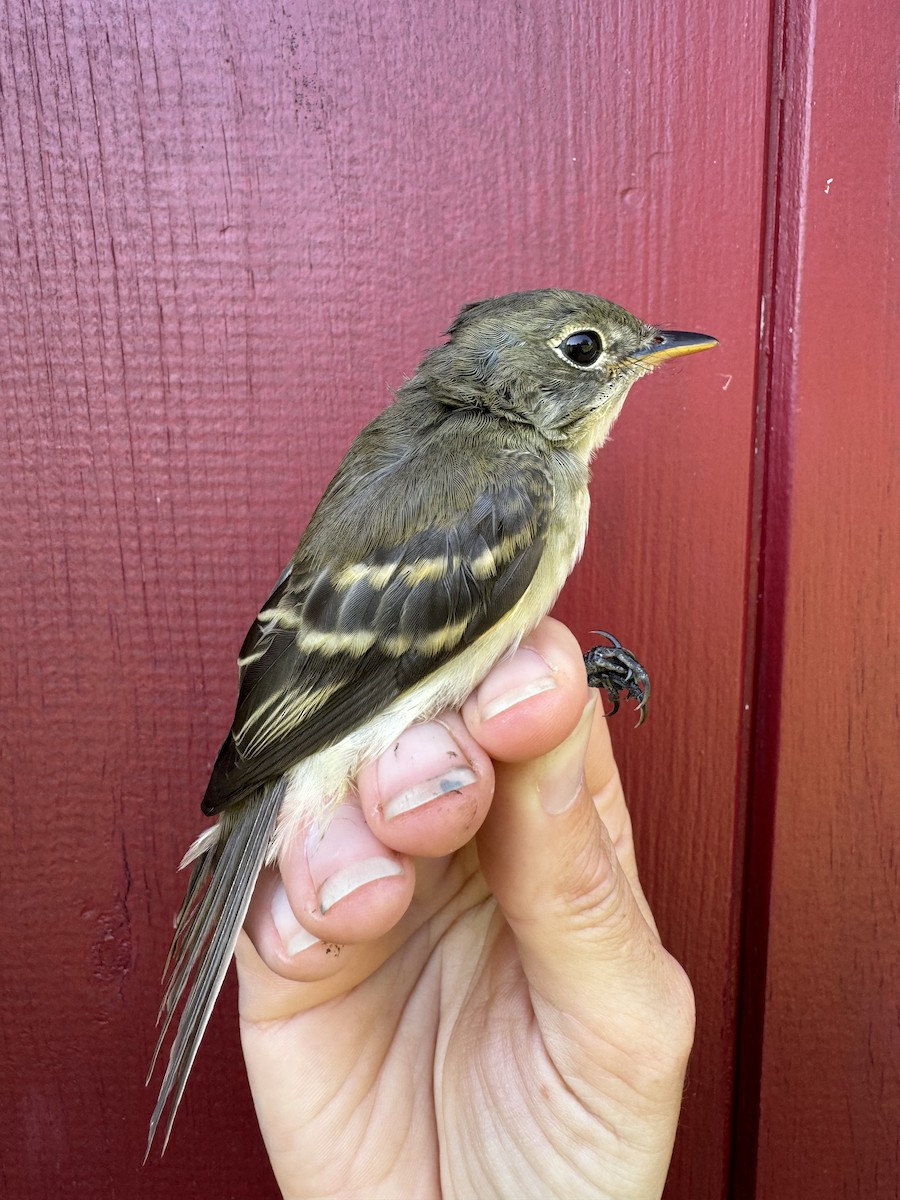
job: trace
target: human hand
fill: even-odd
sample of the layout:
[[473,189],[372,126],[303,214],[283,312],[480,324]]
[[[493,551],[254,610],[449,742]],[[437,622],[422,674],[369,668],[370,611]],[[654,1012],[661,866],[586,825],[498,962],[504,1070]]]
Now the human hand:
[[278,1183],[287,1198],[398,1200],[578,1197],[652,1200],[663,1191],[693,1034],[693,997],[685,973],[663,948],[638,880],[630,823],[602,711],[587,687],[580,651],[566,628],[548,617],[512,658],[494,669],[461,710],[410,730],[358,779],[358,803],[340,807],[321,838],[298,839],[280,869],[262,875],[237,950],[243,1047],[260,1124]]

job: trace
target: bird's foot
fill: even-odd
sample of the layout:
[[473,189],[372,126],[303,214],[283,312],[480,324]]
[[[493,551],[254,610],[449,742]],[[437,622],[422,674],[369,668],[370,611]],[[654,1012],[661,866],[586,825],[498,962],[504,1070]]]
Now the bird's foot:
[[619,698],[623,692],[636,701],[639,713],[638,725],[642,724],[646,718],[651,689],[649,676],[635,656],[610,634],[604,631],[593,631],[609,641],[611,645],[593,647],[584,657],[589,687],[604,689],[613,705],[610,716],[616,713],[620,707]]

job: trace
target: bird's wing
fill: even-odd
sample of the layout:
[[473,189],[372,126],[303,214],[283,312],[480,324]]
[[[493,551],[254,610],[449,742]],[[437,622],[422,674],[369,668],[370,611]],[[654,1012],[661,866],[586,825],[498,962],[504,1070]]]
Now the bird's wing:
[[221,812],[317,751],[336,742],[375,715],[494,625],[524,594],[540,562],[553,503],[553,483],[539,459],[522,456],[469,495],[465,507],[448,505],[452,520],[431,520],[390,548],[369,544],[361,554],[350,537],[348,554],[333,546],[327,559],[301,549],[246,638],[240,657],[240,693],[232,729],[220,752],[202,805],[207,814]]

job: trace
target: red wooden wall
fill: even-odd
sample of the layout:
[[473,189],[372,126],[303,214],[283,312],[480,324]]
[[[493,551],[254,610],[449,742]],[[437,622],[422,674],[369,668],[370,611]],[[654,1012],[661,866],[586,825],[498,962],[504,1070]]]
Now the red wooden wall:
[[174,867],[199,824],[198,800],[232,706],[237,645],[354,431],[380,408],[466,299],[552,283],[602,292],[651,319],[716,333],[720,350],[670,367],[637,389],[597,466],[590,547],[559,608],[585,640],[598,624],[617,630],[653,668],[655,712],[643,730],[615,724],[648,889],[667,942],[687,967],[697,989],[699,1024],[668,1198],[893,1197],[900,1168],[898,1056],[898,464],[897,82],[893,63],[900,18],[891,0],[743,0],[723,6],[547,0],[491,4],[132,0],[4,0],[0,6],[0,393],[8,456],[0,479],[3,727],[0,1178],[8,1196],[274,1196],[239,1057],[232,989],[215,1016],[165,1160],[140,1168],[151,1096],[143,1090],[163,956],[182,885]]

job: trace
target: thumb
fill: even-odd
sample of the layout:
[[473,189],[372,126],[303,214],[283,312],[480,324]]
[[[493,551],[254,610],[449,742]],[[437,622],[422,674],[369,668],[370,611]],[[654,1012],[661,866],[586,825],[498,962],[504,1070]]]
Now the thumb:
[[597,701],[595,694],[588,702],[574,731],[554,751],[528,762],[496,764],[495,800],[477,841],[482,869],[514,936],[545,1043],[550,1033],[560,1069],[594,1081],[598,1070],[632,1071],[634,1087],[663,1090],[655,1099],[669,1101],[672,1088],[679,1089],[693,1034],[692,992],[683,971],[662,946],[651,919],[645,916],[635,873],[624,868],[585,781],[585,761],[592,735]]

